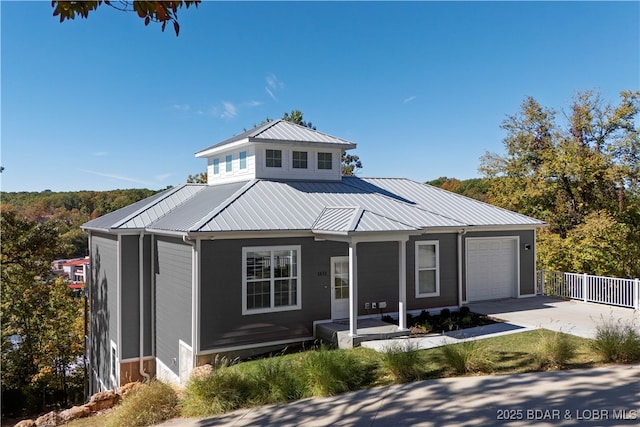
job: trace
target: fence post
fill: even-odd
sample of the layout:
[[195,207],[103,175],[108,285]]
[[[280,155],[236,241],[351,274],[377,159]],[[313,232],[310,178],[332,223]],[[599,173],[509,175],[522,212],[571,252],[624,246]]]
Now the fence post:
[[587,282],[588,278],[587,273],[584,273],[583,276],[582,290],[583,292],[583,301],[586,302],[588,301],[587,295],[588,285],[587,287]]
[[635,297],[634,309],[636,310],[640,310],[640,279],[636,278],[634,281],[635,287],[634,291]]

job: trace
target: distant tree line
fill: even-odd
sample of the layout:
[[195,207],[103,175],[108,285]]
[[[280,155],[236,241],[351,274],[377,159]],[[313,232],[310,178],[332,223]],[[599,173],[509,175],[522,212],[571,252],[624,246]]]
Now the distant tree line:
[[79,228],[85,222],[126,206],[158,192],[146,189],[126,189],[124,190],[61,192],[54,192],[46,190],[42,192],[1,192],[2,210],[14,212],[18,217],[39,223],[50,222],[54,225],[63,244],[63,252],[56,255],[60,258],[82,257],[88,254],[87,234]]

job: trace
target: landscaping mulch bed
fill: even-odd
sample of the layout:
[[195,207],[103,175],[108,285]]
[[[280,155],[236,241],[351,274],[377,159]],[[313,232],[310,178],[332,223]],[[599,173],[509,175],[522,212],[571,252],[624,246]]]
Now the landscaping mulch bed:
[[[440,314],[434,315],[424,310],[417,316],[407,313],[407,320],[406,324],[410,329],[411,333],[410,336],[421,336],[433,334],[439,334],[447,332],[492,324],[501,323],[502,321],[483,314],[474,313],[469,311],[467,307],[462,307],[460,311],[451,311],[447,309],[443,309]],[[389,316],[384,316],[381,320],[397,325],[399,321]]]

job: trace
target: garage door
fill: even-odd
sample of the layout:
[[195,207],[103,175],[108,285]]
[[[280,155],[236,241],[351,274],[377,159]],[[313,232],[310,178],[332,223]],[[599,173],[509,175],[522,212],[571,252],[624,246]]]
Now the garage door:
[[467,278],[467,302],[475,301],[517,297],[517,240],[513,238],[471,238],[466,240]]

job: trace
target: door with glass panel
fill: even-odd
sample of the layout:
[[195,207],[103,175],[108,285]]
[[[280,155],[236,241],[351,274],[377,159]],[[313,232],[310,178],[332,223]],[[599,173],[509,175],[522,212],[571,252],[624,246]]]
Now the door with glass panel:
[[349,257],[331,257],[331,313],[332,319],[344,319],[349,317]]

